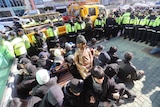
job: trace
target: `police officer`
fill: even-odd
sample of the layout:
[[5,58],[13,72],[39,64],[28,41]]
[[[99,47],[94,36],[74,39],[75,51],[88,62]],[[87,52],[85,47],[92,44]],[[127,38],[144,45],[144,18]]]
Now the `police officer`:
[[92,22],[90,17],[89,15],[86,19],[86,23],[85,32],[85,37],[88,42],[89,40],[90,42],[91,38],[93,38],[92,27]]
[[135,30],[134,41],[138,42],[140,39],[142,43],[144,40],[141,38],[143,38],[143,34],[145,37],[144,33],[145,35],[146,27],[145,29],[146,24],[146,20],[145,16],[142,12],[140,13],[139,13],[136,25],[135,26]]
[[130,18],[130,14],[131,10],[129,9],[127,9],[126,14],[125,12],[122,16],[122,22],[121,20],[122,25],[122,30],[123,28],[122,32],[122,36],[124,32],[124,39],[126,39],[127,34],[128,36],[128,31],[127,30],[129,29],[127,29],[129,22]]
[[111,35],[113,36],[114,32],[114,25],[116,25],[116,21],[113,17],[113,14],[111,12],[106,20],[105,31],[105,35],[106,35],[108,40],[109,40]]
[[137,24],[137,18],[134,14],[134,12],[131,12],[130,17],[128,28],[128,37],[130,41],[133,37],[135,32],[135,28],[134,30],[135,26],[136,22]]
[[152,34],[150,42],[150,46],[155,46],[158,42],[159,38],[158,35],[159,31],[158,33],[160,26],[159,28],[160,24],[159,25],[160,21],[159,23],[160,19],[160,16],[157,16],[159,15],[155,13],[157,17],[154,22],[153,25]]
[[22,38],[24,40],[25,46],[27,50],[28,53],[31,46],[28,36],[26,35],[25,34],[23,29],[19,28],[17,31],[17,36]]
[[77,18],[77,22],[75,24],[78,36],[80,34],[84,35],[85,32],[84,32],[86,25],[85,23],[80,16],[78,17]]
[[47,42],[48,50],[49,52],[50,48],[54,48],[56,43],[56,39],[58,36],[58,30],[51,21],[50,23],[49,21],[49,28],[47,30],[47,35],[48,37],[46,41]]
[[25,42],[21,37],[17,36],[16,35],[14,32],[11,36],[10,34],[11,38],[13,38],[11,42],[12,45],[14,50],[15,56],[20,59],[26,57],[27,53],[27,48],[26,50]]
[[94,22],[94,29],[95,35],[94,36],[96,39],[100,40],[101,36],[103,35],[104,23],[102,17],[102,15],[100,13],[97,18]]
[[72,19],[70,20],[69,20],[67,24],[65,24],[66,27],[67,39],[68,42],[72,42],[75,43],[76,41],[76,26]]
[[151,41],[153,28],[154,27],[154,23],[157,17],[156,17],[154,12],[153,9],[151,13],[147,18],[147,30],[146,28],[147,33],[146,38],[146,43],[145,41],[146,44]]
[[[9,50],[8,46],[6,46],[5,41],[2,36],[2,34],[0,34],[0,62],[1,60],[0,66],[0,70],[2,68],[3,70],[3,67],[8,67],[10,60],[11,62],[14,58],[15,57],[12,51]],[[11,47],[11,46],[10,45],[10,47]]]
[[36,27],[34,30],[35,32],[33,36],[32,34],[32,38],[33,46],[36,50],[37,48],[37,54],[36,55],[40,54],[38,53],[42,51],[47,51],[46,37],[46,35],[42,32],[40,32]]
[[119,30],[121,30],[121,19],[122,21],[121,17],[122,19],[120,12],[118,10],[114,12],[116,24],[114,26],[114,32],[113,36],[116,37],[118,34]]

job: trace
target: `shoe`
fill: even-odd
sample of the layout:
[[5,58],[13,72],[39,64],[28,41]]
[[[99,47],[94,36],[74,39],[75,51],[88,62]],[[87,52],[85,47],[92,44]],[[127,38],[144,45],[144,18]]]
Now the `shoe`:
[[135,41],[136,41],[136,39],[132,40]]
[[130,101],[133,101],[135,99],[136,95],[132,95],[128,97],[129,102]]
[[145,44],[148,44],[148,41],[146,41]]
[[140,43],[141,41],[141,43],[145,41],[141,40]]
[[116,105],[119,106],[125,103],[125,101],[121,99],[120,98],[117,102],[116,100]]

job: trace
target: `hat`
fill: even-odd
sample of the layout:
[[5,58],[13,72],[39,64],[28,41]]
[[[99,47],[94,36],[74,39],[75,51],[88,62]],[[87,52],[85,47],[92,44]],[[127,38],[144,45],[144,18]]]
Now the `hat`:
[[71,80],[70,80],[69,84],[70,88],[71,89],[73,93],[80,93],[83,89],[83,80],[80,80],[75,78]]
[[50,77],[48,71],[45,69],[41,69],[37,71],[36,75],[36,79],[38,83],[38,84],[42,85],[47,83],[48,81],[49,83]]
[[23,58],[21,59],[20,59],[19,63],[22,64],[32,63],[31,62],[28,58]]
[[66,50],[70,50],[72,47],[70,43],[66,42],[65,44],[65,48]]
[[76,44],[82,43],[86,43],[87,42],[84,36],[82,35],[78,35],[76,39]]
[[71,63],[73,63],[74,57],[74,55],[68,55],[66,60]]
[[64,61],[64,57],[62,56],[56,56],[54,60],[54,63],[58,63],[62,64]]
[[104,49],[104,46],[102,45],[98,45],[97,48],[98,51],[100,51]]
[[110,64],[106,67],[105,72],[105,74],[111,78],[117,74],[118,74],[119,70],[119,65],[117,63],[113,63],[111,64]]
[[40,52],[38,55],[40,59],[44,59],[43,58],[47,59],[48,57],[48,53],[46,52]]
[[33,64],[37,64],[37,62],[39,58],[37,55],[33,55],[30,59],[32,63]]

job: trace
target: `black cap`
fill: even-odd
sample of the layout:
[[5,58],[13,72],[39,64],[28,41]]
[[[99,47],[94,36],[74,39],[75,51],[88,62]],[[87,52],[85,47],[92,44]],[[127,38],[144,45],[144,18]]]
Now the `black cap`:
[[21,59],[20,59],[19,63],[22,64],[32,63],[31,62],[28,58],[23,58]]
[[83,89],[83,80],[80,80],[75,78],[73,79],[69,82],[70,88],[71,89],[73,93],[80,93]]

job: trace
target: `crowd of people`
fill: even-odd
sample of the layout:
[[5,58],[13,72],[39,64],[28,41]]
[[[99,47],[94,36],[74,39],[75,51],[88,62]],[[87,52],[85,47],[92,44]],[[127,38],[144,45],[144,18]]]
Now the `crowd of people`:
[[[126,97],[127,100],[133,100],[137,96],[130,92],[130,90],[122,83],[128,82],[132,82],[141,78],[144,74],[144,70],[137,70],[131,61],[133,57],[133,53],[127,51],[124,55],[124,59],[120,59],[116,53],[118,51],[116,46],[111,46],[109,50],[106,51],[102,45],[98,45],[96,41],[103,38],[110,39],[111,37],[115,37],[121,32],[122,36],[124,33],[124,38],[134,39],[136,41],[140,40],[152,43],[152,44],[157,45],[159,40],[159,35],[158,31],[159,25],[159,17],[155,15],[152,10],[150,16],[146,17],[143,12],[132,12],[129,8],[126,13],[121,16],[118,10],[112,13],[107,17],[103,14],[99,14],[93,25],[93,26],[89,15],[84,21],[79,17],[75,19],[70,19],[66,24],[66,41],[61,41],[58,37],[58,33],[57,29],[52,22],[49,22],[49,26],[47,30],[47,39],[45,34],[38,29],[34,29],[34,33],[31,38],[32,42],[29,39],[25,34],[23,29],[21,28],[16,29],[16,32],[12,31],[5,35],[2,35],[0,39],[1,41],[1,53],[4,59],[13,60],[15,57],[17,60],[17,69],[19,70],[19,74],[16,75],[16,79],[15,86],[17,91],[17,95],[12,99],[8,106],[9,107],[20,107],[24,106],[29,107],[83,107],[115,107],[126,102],[121,98]],[[74,78],[68,81],[65,85],[61,87],[57,82],[60,77],[65,72],[60,72],[65,66],[66,63],[68,67],[69,65],[69,70],[72,74]],[[152,19],[154,15],[154,20]]]

